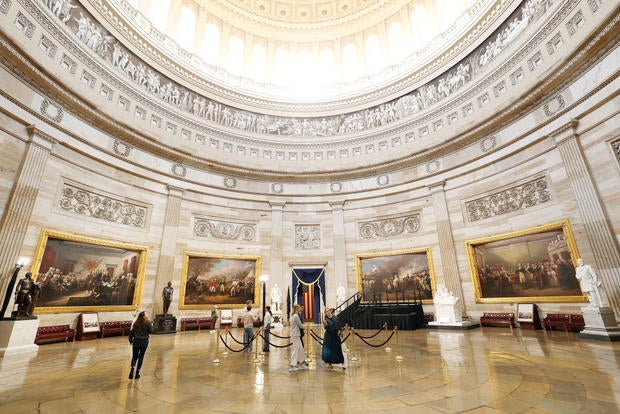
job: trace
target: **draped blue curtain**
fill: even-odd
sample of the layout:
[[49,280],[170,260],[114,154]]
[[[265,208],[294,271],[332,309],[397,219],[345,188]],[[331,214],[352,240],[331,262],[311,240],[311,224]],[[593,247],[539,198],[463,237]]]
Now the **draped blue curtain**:
[[[300,304],[303,300],[303,295],[299,287],[300,284],[310,285],[315,284],[314,299],[315,303],[320,303],[321,298],[324,307],[325,305],[325,281],[324,268],[305,268],[301,269],[297,268],[292,270],[292,295],[294,304]],[[313,309],[313,318],[315,322],[320,320],[320,306]]]

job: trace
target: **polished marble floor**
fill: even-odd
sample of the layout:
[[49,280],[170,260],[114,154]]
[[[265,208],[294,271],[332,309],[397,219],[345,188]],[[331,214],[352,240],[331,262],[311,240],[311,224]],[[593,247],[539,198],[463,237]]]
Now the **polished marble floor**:
[[[19,355],[0,358],[0,413],[100,413],[104,414],[127,413],[392,413],[620,413],[620,344],[583,339],[561,332],[524,331],[501,328],[479,328],[468,331],[421,330],[399,332],[386,346],[374,348],[356,340],[347,340],[347,369],[331,369],[320,362],[320,351],[317,344],[309,345],[310,370],[288,373],[288,349],[273,349],[269,354],[223,353],[223,345],[216,346],[217,334],[206,331],[153,336],[144,363],[141,379],[128,380],[130,348],[126,337],[114,337],[73,343],[57,343],[40,346],[37,355]],[[386,331],[367,341],[375,346],[387,338]],[[234,329],[232,335],[241,339],[242,330]],[[360,331],[361,336],[370,336],[374,332]],[[232,348],[239,348],[232,339],[228,341]]]

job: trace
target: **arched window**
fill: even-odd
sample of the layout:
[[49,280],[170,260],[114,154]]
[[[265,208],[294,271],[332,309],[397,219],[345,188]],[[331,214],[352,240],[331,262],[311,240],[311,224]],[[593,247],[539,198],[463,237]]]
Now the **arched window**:
[[274,83],[282,85],[290,85],[291,82],[289,58],[289,50],[282,48],[278,48],[275,53],[275,60],[273,64]]
[[379,43],[379,38],[377,34],[372,34],[366,38],[365,44],[366,54],[366,62],[369,74],[373,74],[379,72],[379,70],[385,67],[385,61],[383,57]]
[[234,75],[241,75],[242,71],[243,59],[243,40],[236,35],[232,35],[229,39],[229,44],[227,52],[226,62],[226,66],[229,72]]
[[220,29],[216,25],[212,23],[207,23],[205,30],[205,38],[202,44],[202,48],[201,55],[206,62],[212,65],[216,66],[219,62],[220,38],[221,38]]
[[414,49],[417,50],[424,48],[435,36],[438,29],[431,24],[431,16],[428,15],[426,8],[422,5],[419,5],[414,8],[411,14],[411,22],[414,45]]
[[403,31],[400,22],[394,22],[389,26],[388,31],[388,35],[391,58],[391,63],[394,64],[402,62],[411,52],[411,48],[409,44],[406,43]]
[[250,70],[250,76],[258,82],[265,82],[267,72],[266,49],[264,45],[256,42],[253,46],[252,55],[252,64]]
[[334,57],[334,50],[330,47],[325,47],[320,52],[319,59],[319,63],[317,68],[317,72],[319,75],[319,79],[321,84],[330,84],[336,82],[340,80],[340,74],[335,66]]
[[346,81],[353,81],[357,80],[360,76],[361,70],[359,62],[355,43],[349,42],[344,45],[342,49],[342,60],[343,74]]
[[187,6],[183,6],[181,9],[177,28],[174,34],[174,39],[180,47],[191,52],[193,46],[195,26],[196,24],[196,15],[194,10]]
[[171,1],[172,0],[160,0],[157,2],[152,3],[150,8],[146,16],[151,22],[154,27],[158,30],[163,33],[167,32],[168,19]]

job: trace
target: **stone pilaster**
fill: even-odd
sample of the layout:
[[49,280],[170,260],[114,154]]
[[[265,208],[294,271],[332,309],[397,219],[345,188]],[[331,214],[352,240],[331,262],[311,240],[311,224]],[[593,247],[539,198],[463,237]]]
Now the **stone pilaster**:
[[461,308],[462,314],[465,314],[463,293],[459,275],[457,258],[449,216],[448,208],[445,196],[444,186],[444,182],[439,182],[428,186],[433,202],[434,213],[441,258],[443,274],[443,282],[448,290],[458,297]]
[[174,271],[174,261],[177,253],[176,248],[177,244],[176,240],[180,217],[181,205],[183,198],[183,189],[171,186],[168,186],[168,195],[163,227],[161,245],[159,257],[155,287],[154,313],[163,313],[163,303],[162,292],[168,281],[173,281],[173,285],[175,292],[169,313],[176,304],[178,307],[179,294],[180,290],[178,285],[175,286],[172,276]]
[[[344,213],[344,201],[340,201],[329,203],[332,209],[333,227],[333,245],[334,277],[331,282],[327,281],[330,288],[328,291],[329,296],[335,298],[337,283],[341,282],[348,292],[348,281],[346,271],[346,251],[345,236]],[[334,305],[336,304],[334,300]]]
[[615,236],[597,191],[580,144],[576,130],[578,122],[573,119],[572,121],[552,132],[550,136],[554,141],[562,158],[567,175],[571,184],[577,205],[583,224],[586,236],[592,249],[593,264],[607,294],[611,306],[617,319],[620,317],[620,254]]
[[283,295],[283,303],[286,303],[285,295],[287,286],[289,286],[289,281],[285,280],[283,272],[283,249],[282,245],[283,231],[283,210],[286,203],[282,201],[270,201],[272,223],[270,231],[271,241],[269,275],[270,277],[269,282],[272,287],[277,282],[281,288]]
[[0,273],[2,292],[6,290],[9,280],[14,270],[25,236],[47,163],[48,159],[56,140],[32,125],[27,128],[29,140],[18,172],[0,224]]

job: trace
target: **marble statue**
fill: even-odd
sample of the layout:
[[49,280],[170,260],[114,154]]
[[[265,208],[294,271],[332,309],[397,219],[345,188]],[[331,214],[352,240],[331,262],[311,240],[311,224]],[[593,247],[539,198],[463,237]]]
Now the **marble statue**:
[[281,311],[282,293],[277,283],[275,283],[271,290],[271,306],[274,311],[279,312]]
[[609,306],[605,294],[600,287],[602,283],[590,265],[584,264],[583,258],[578,258],[577,261],[578,265],[576,268],[576,278],[580,281],[581,289],[587,296],[591,307],[602,307]]
[[340,306],[345,301],[346,297],[346,290],[342,283],[339,283],[337,288],[336,291],[336,296],[337,306]]
[[459,298],[450,293],[444,285],[438,287],[435,296],[433,300],[435,308],[435,321],[442,323],[456,323],[462,321],[462,316],[460,308],[456,305],[459,299]]

